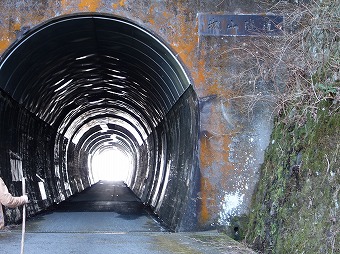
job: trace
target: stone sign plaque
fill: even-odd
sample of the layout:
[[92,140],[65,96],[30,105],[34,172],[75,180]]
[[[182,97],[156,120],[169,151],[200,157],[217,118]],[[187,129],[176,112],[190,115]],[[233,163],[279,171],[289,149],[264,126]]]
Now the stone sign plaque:
[[272,36],[278,36],[282,35],[283,31],[283,16],[275,15],[269,15],[241,14],[235,15],[215,14],[211,14],[199,13],[198,16],[198,31],[199,35],[206,36]]

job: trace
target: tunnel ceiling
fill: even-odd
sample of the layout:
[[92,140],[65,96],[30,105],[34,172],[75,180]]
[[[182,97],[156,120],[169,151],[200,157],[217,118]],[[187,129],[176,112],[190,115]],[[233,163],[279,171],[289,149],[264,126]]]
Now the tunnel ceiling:
[[94,150],[89,145],[107,144],[109,135],[115,134],[122,139],[121,146],[125,146],[131,143],[140,143],[164,117],[178,99],[190,85],[189,81],[180,63],[166,45],[152,34],[139,26],[127,20],[118,17],[93,14],[78,14],[80,15],[64,16],[47,22],[29,31],[3,54],[0,67],[0,84],[1,88],[27,109],[52,126],[56,128],[69,139],[76,143],[81,140],[88,150]]

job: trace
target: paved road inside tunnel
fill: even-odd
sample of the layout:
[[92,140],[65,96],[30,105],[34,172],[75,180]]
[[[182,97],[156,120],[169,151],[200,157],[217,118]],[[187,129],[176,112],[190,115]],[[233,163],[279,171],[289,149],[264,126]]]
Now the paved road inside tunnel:
[[31,219],[26,232],[79,232],[83,233],[94,232],[114,233],[139,232],[159,232],[166,231],[147,208],[143,204],[123,182],[105,182],[101,181],[93,186],[61,203],[57,206],[53,213],[45,214]]
[[[252,251],[225,236],[215,231],[183,233],[170,233],[141,202],[123,182],[99,182],[88,189],[73,196],[60,204],[50,212],[41,214],[27,220],[25,243],[25,253],[32,254],[65,254],[72,253],[91,254],[96,253],[100,254],[113,253],[117,254],[122,253],[154,254],[189,253],[197,254],[204,253],[252,253]],[[21,231],[20,225],[10,227],[0,233],[1,254],[9,254],[20,253]]]

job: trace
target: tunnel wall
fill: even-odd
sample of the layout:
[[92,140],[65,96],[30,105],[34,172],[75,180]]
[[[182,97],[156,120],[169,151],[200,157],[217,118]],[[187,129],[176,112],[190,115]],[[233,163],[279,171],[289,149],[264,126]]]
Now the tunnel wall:
[[[12,195],[17,196],[22,195],[21,188],[22,184],[20,175],[18,173],[21,167],[23,175],[26,179],[26,189],[31,202],[27,205],[27,212],[28,216],[35,214],[65,199],[74,193],[82,190],[89,185],[84,179],[81,174],[66,170],[66,148],[67,140],[61,136],[50,126],[23,108],[5,93],[0,89],[0,175],[3,179]],[[7,224],[17,222],[21,217],[21,213],[22,209],[11,209],[5,208],[5,220]],[[39,181],[43,185],[46,193],[46,199],[43,199],[39,185]],[[56,154],[54,148],[55,141],[60,139],[60,148]],[[20,162],[22,166],[15,166]],[[12,172],[15,174],[13,179]]]
[[144,203],[152,208],[156,214],[171,230],[178,231],[188,231],[194,229],[197,225],[197,221],[198,205],[197,200],[199,180],[199,170],[197,162],[198,128],[198,100],[192,87],[189,87],[146,141],[140,148],[140,161],[136,171],[135,180],[131,188],[142,201]]
[[69,175],[69,179],[71,191],[72,193],[76,193],[81,191],[91,186],[91,182],[89,174],[88,159],[88,154],[80,149],[79,148],[79,147],[70,142],[67,148],[67,171]]
[[198,128],[193,127],[199,125],[199,116],[196,110],[198,103],[195,93],[191,86],[182,96],[168,114],[166,118],[158,129],[158,133],[162,130],[166,130],[166,157],[167,155],[165,166],[168,172],[164,172],[167,176],[165,179],[162,192],[155,210],[159,215],[172,229],[184,231],[194,229],[197,225],[198,201],[199,179],[198,154],[196,154],[198,143]]

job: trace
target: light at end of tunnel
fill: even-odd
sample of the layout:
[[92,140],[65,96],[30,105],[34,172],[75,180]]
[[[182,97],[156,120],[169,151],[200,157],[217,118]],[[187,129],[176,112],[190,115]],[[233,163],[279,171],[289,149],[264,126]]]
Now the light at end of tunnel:
[[102,150],[104,151],[99,151],[94,154],[91,165],[92,173],[94,182],[97,182],[101,180],[112,181],[122,181],[126,182],[127,179],[132,170],[132,165],[130,156],[118,149],[113,147],[113,148]]

